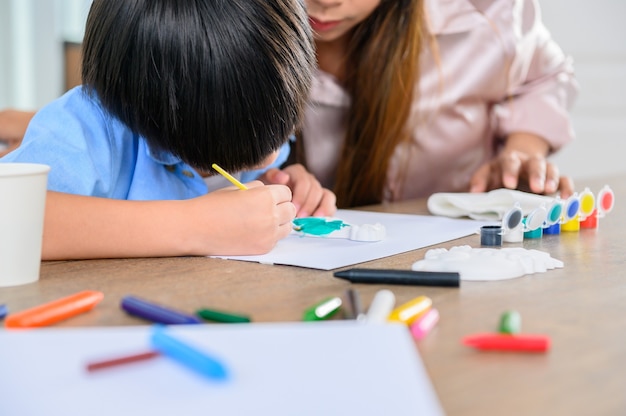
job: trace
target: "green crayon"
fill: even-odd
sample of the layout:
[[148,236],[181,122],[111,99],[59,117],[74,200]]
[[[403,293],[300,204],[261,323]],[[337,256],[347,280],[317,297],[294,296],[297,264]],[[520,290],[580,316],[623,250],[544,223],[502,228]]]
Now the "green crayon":
[[510,310],[503,313],[500,318],[499,328],[499,332],[505,334],[517,334],[521,332],[521,316],[516,310]]
[[224,323],[248,323],[252,321],[248,316],[220,311],[213,310],[207,309],[201,309],[196,312],[197,315],[206,320]]

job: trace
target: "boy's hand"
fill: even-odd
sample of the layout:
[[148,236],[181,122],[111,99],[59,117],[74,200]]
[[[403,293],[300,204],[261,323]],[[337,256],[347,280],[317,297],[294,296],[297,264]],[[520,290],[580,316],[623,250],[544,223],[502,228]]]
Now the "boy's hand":
[[175,232],[184,237],[189,244],[185,251],[195,255],[253,255],[268,253],[279,240],[289,235],[292,229],[292,221],[295,217],[296,209],[291,201],[292,193],[288,187],[280,185],[264,185],[258,180],[246,184],[248,190],[240,190],[234,187],[223,188],[200,197],[180,202],[190,208],[180,211],[179,223],[173,222]]
[[296,208],[297,212],[296,217],[319,216],[333,216],[337,210],[336,203],[336,198],[333,192],[327,189],[322,187],[318,180],[300,164],[295,164],[289,166],[282,170],[276,169],[270,169],[260,178],[264,183],[285,185],[292,189],[293,197],[292,201]]
[[553,194],[559,191],[562,198],[567,198],[574,193],[574,185],[571,178],[561,176],[556,165],[547,160],[547,156],[549,149],[547,142],[538,136],[528,133],[515,133],[510,136],[504,148],[494,159],[482,165],[473,175],[470,184],[470,192],[483,192],[499,188],[518,189],[539,194]]

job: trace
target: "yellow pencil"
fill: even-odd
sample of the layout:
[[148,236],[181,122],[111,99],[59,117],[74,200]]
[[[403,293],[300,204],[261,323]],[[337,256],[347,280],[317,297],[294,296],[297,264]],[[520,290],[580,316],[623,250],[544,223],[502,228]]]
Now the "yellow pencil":
[[212,168],[214,169],[233,184],[237,187],[242,190],[247,190],[248,188],[234,177],[227,172],[219,166],[216,163],[212,164]]

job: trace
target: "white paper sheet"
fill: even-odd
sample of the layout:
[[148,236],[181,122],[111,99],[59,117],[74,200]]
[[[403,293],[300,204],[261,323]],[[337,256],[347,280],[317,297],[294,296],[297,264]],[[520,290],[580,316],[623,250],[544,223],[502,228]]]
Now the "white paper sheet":
[[219,256],[220,258],[250,261],[271,264],[291,265],[315,269],[329,270],[377,259],[453,240],[479,232],[481,226],[492,222],[477,221],[464,219],[453,219],[445,217],[369,212],[353,210],[338,210],[335,217],[355,225],[380,223],[386,227],[387,237],[381,242],[362,242],[340,239],[302,236],[293,234],[280,241],[272,251],[265,255],[251,256]]
[[365,325],[348,320],[316,323],[283,323],[220,325],[170,326],[169,334],[221,359],[232,376],[225,382],[207,380],[168,358],[162,357],[88,373],[85,368],[86,363],[144,351],[149,348],[149,326],[75,329],[42,329],[22,331],[0,331],[0,415],[96,416],[101,415],[186,415],[273,415],[439,415],[443,412],[406,326],[401,324]]

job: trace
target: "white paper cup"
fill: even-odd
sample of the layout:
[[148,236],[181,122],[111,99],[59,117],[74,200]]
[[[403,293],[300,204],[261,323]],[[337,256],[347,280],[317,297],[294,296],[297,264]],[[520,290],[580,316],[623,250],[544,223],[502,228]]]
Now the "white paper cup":
[[41,258],[44,215],[48,173],[51,167],[41,164],[19,163],[0,163],[0,287],[21,285],[38,281],[39,277]]

